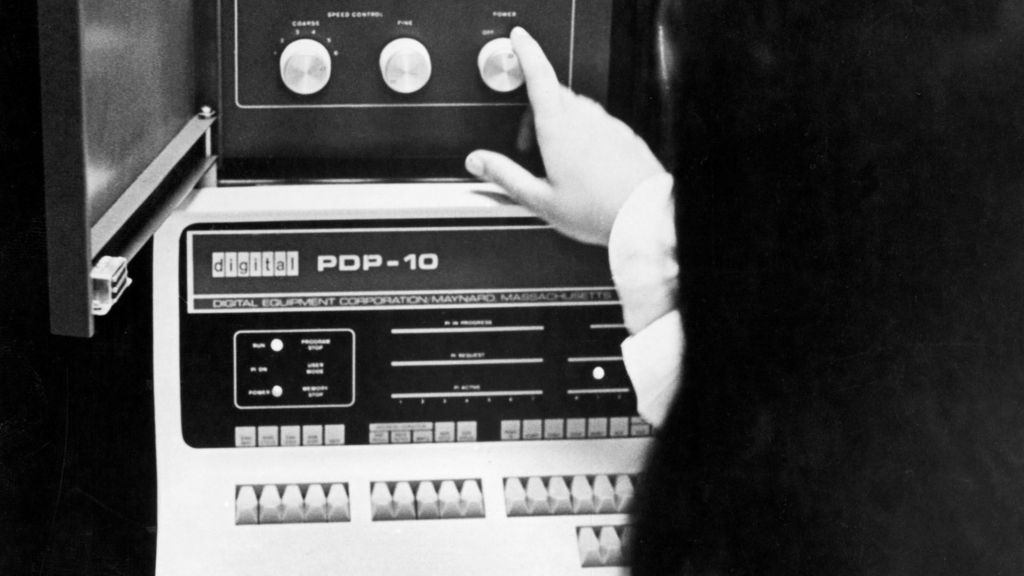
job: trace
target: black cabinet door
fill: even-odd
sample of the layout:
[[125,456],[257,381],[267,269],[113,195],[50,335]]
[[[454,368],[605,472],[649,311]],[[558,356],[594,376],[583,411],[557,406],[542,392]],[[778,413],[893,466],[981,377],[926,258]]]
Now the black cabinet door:
[[168,179],[186,180],[196,170],[182,170],[183,163],[201,164],[203,133],[212,120],[198,115],[196,80],[196,17],[192,0],[39,0],[39,27],[51,322],[51,331],[62,335],[89,336],[93,333],[93,289],[89,275],[99,258],[106,255],[131,255],[139,248],[139,234],[154,227],[138,220],[151,220],[159,214],[157,195]]

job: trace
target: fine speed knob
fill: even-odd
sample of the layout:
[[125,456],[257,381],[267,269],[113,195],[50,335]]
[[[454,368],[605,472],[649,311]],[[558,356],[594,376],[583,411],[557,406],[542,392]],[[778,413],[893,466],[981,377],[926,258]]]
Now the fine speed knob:
[[320,43],[311,39],[300,39],[292,42],[282,51],[280,59],[280,69],[281,79],[289,90],[300,95],[310,95],[318,92],[325,87],[330,79],[331,71],[331,58],[327,49]]
[[487,43],[481,50],[478,56],[478,66],[481,79],[491,90],[501,93],[512,92],[524,84],[524,77],[519,61],[508,38],[497,38]]
[[380,67],[384,82],[391,90],[403,94],[411,94],[423,88],[429,81],[432,71],[431,59],[427,48],[420,42],[411,38],[399,38],[389,43],[382,51],[380,57]]

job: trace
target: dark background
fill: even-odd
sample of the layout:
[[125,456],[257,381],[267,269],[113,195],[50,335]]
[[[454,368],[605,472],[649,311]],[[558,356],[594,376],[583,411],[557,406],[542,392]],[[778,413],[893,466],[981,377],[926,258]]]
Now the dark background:
[[38,56],[35,1],[3,0],[0,4],[0,222],[0,574],[152,574],[155,549],[155,467],[150,362],[149,257],[146,251],[132,265],[135,282],[112,315],[100,321],[97,337],[89,341],[50,336],[48,318]]
[[[714,406],[679,422],[704,426],[692,434],[677,430],[681,448],[705,445],[717,430],[722,451],[740,452],[732,469],[709,457],[703,499],[703,516],[662,504],[689,502],[670,495],[659,500],[669,550],[684,550],[675,521],[683,519],[697,554],[722,553],[705,563],[765,566],[765,557],[775,558],[775,573],[795,573],[791,561],[804,558],[804,573],[861,573],[955,573],[1020,574],[1022,525],[1021,366],[1022,167],[1020,70],[1019,36],[985,44],[985,6],[1015,6],[1012,2],[964,3],[954,12],[929,12],[912,3],[881,3],[872,10],[883,16],[858,53],[834,38],[829,20],[794,12],[783,26],[718,11],[743,3],[691,2],[707,9],[707,27],[693,26],[692,48],[706,45],[702,33],[720,41],[719,59],[682,52],[680,65],[709,87],[691,109],[676,110],[683,126],[709,121],[708,132],[727,136],[719,143],[693,138],[683,157],[705,145],[716,162],[693,168],[697,178],[737,180],[737,162],[749,169],[748,194],[692,196],[691,262],[684,262],[689,292],[705,298],[686,317],[718,367],[743,367],[730,389],[714,366],[704,365],[707,397],[691,386],[690,396],[738,410],[726,420]],[[132,263],[135,284],[89,342],[50,337],[48,330],[35,2],[0,0],[0,159],[0,558],[0,574],[151,574],[156,527],[147,251]],[[809,203],[800,195],[835,189],[839,180],[856,194],[825,196],[839,203]],[[663,475],[680,488],[678,458],[669,457]],[[777,384],[747,395],[749,375]],[[826,81],[835,93],[781,80]],[[795,62],[770,58],[775,40]],[[792,93],[809,97],[802,108],[792,111]],[[935,66],[934,55],[949,56],[950,67]],[[733,277],[715,278],[725,260]],[[750,272],[747,283],[735,283],[735,271]],[[805,45],[820,41],[824,52],[808,52]],[[679,405],[696,413],[702,406],[689,400]],[[739,109],[738,116],[697,113]],[[726,359],[756,360],[752,368]],[[705,544],[718,534],[721,550]],[[850,16],[852,31],[864,23]],[[805,75],[786,75],[794,65]]]

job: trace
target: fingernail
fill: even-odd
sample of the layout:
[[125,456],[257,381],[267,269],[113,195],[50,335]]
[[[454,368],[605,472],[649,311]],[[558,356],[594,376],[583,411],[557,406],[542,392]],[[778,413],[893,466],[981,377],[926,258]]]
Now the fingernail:
[[510,34],[510,38],[513,38],[519,35],[520,39],[524,39],[529,37],[529,33],[523,28],[518,25],[511,30]]
[[484,170],[482,160],[476,154],[471,154],[466,158],[465,165],[466,168],[469,173],[477,177],[482,177]]

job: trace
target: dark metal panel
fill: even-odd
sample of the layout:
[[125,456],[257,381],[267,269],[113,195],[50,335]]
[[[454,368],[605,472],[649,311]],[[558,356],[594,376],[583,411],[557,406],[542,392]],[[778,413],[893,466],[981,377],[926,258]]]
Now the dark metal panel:
[[59,0],[41,0],[39,4],[42,117],[46,200],[47,249],[51,328],[55,334],[91,336],[93,331],[89,277],[91,262],[89,243],[89,229],[85,194],[85,162],[82,99],[82,74],[79,55],[80,31],[77,3]]
[[[89,273],[95,256],[103,246],[91,246],[91,230],[194,116],[197,110],[195,95],[194,20],[192,0],[136,0],[128,3],[109,0],[39,0],[39,17],[48,232],[51,330],[62,335],[90,336],[93,330]],[[102,236],[112,237],[107,218]]]
[[129,186],[197,111],[194,99],[193,26],[191,0],[152,0],[125,2],[106,0],[81,0],[82,36],[82,61],[87,199],[90,226],[94,225]]

